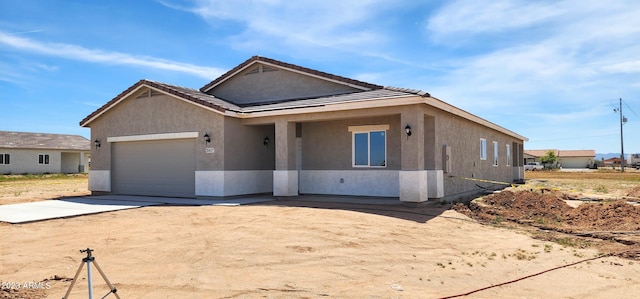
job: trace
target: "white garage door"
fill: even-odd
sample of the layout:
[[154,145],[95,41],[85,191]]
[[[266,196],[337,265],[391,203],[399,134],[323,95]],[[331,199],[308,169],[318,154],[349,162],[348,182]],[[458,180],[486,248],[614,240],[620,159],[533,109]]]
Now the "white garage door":
[[171,139],[169,140],[137,141],[127,142],[116,142],[112,144],[112,192],[116,194],[141,195],[176,197],[195,197],[195,139]]

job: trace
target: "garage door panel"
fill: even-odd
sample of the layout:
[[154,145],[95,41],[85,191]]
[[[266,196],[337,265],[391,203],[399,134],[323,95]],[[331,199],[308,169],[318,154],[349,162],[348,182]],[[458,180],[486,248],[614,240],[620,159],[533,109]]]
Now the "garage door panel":
[[174,140],[141,141],[129,142],[117,142],[112,145],[112,168],[113,172],[112,183],[114,193],[119,194],[165,196],[195,197],[195,139],[176,139]]

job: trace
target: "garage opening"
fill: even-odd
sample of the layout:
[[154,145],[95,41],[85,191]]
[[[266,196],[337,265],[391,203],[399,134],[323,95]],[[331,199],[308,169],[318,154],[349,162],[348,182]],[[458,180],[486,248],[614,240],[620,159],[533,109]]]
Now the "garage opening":
[[195,170],[196,166],[195,147],[196,141],[192,138],[187,139],[176,139],[116,142],[112,143],[112,192],[116,194],[173,197],[195,197]]

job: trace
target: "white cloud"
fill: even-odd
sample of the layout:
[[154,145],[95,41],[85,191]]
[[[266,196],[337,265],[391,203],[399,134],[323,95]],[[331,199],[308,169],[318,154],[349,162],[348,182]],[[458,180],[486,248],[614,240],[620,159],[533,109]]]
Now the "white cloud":
[[[168,60],[145,56],[137,56],[125,53],[104,51],[105,50],[88,49],[80,46],[60,43],[52,43],[42,42],[5,33],[0,31],[0,43],[10,47],[24,51],[46,55],[60,57],[67,59],[109,64],[120,64],[186,73],[200,77],[209,79],[222,74],[225,71],[217,68],[205,67],[172,61]],[[50,71],[55,70],[48,66],[42,65],[41,67]]]
[[603,67],[603,70],[611,72],[628,73],[640,73],[640,60],[637,60],[633,61],[627,61]]
[[[429,19],[431,33],[443,44],[454,43],[457,51],[468,50],[471,54],[463,58],[458,57],[441,61],[441,64],[452,69],[443,79],[440,88],[480,109],[492,109],[491,103],[503,107],[510,104],[495,98],[529,99],[537,102],[538,106],[565,102],[581,103],[588,97],[597,98],[599,93],[612,92],[603,88],[603,85],[620,85],[609,73],[628,73],[640,71],[640,49],[636,42],[640,37],[640,7],[633,2],[569,1],[534,2],[504,1],[494,2],[458,1],[445,6]],[[466,49],[464,42],[455,44],[462,34],[472,44]],[[544,99],[541,95],[556,95]]]
[[212,0],[198,0],[188,6],[182,6],[167,2],[159,2],[168,7],[191,12],[199,16],[215,27],[223,27],[228,22],[236,22],[242,24],[242,28],[228,40],[233,43],[233,47],[251,50],[270,48],[281,51],[283,46],[291,49],[312,48],[322,47],[350,51],[357,48],[361,51],[371,51],[364,46],[377,44],[387,39],[384,35],[377,32],[370,22],[384,9],[379,0],[356,1],[302,1],[258,0],[236,1]]
[[562,14],[555,2],[547,3],[540,1],[519,1],[501,0],[499,1],[459,1],[451,2],[442,8],[433,18],[429,19],[427,26],[429,30],[433,32],[438,36],[462,32],[466,33],[497,32],[531,26],[537,24],[557,15]]

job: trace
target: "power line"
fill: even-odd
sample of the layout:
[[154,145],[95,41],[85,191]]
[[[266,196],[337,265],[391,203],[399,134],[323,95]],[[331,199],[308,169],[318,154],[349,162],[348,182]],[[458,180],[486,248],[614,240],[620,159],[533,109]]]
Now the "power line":
[[627,108],[628,108],[637,118],[638,116],[628,104],[623,100],[622,103],[624,103]]

